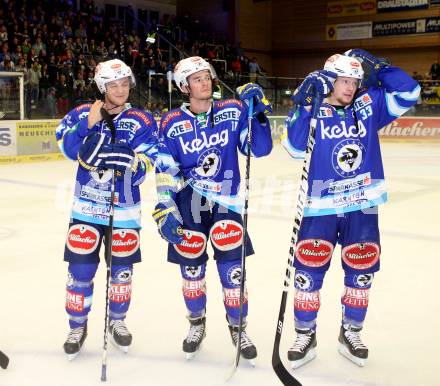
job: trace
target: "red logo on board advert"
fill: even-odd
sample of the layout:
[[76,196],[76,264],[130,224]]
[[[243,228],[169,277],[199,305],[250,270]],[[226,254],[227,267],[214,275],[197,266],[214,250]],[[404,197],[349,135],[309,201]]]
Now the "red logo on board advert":
[[91,253],[95,251],[99,243],[99,234],[98,230],[89,225],[81,224],[75,224],[70,227],[68,232],[66,244],[68,249],[74,253],[83,255]]
[[138,232],[134,229],[118,229],[113,231],[112,248],[112,252],[113,256],[118,257],[127,257],[135,253],[139,248],[139,236]]
[[215,247],[221,251],[227,251],[236,248],[242,244],[243,234],[243,229],[241,224],[235,221],[231,220],[223,220],[214,224],[210,232],[210,237]]
[[342,303],[347,306],[358,308],[367,308],[369,300],[369,289],[363,289],[346,287],[342,296]]
[[[238,308],[240,305],[240,287],[236,288],[223,288],[223,292],[224,302],[225,306],[234,308]],[[246,287],[245,289],[243,299],[243,304],[247,303],[248,299],[248,295]]]
[[342,258],[345,263],[350,267],[354,269],[367,269],[372,267],[378,262],[380,254],[380,249],[378,244],[371,242],[367,242],[363,243],[358,243],[352,244],[347,246],[342,249]]
[[379,131],[379,135],[393,137],[414,137],[427,139],[440,137],[440,117],[400,117],[384,127]]
[[187,280],[183,280],[183,283],[182,288],[183,296],[188,299],[196,299],[206,294],[206,282],[204,278],[201,280],[193,280],[195,281]]
[[320,298],[319,291],[309,292],[302,291],[296,290],[294,298],[294,309],[301,311],[318,311],[320,307]]
[[82,294],[67,290],[66,295],[66,304],[65,306],[67,310],[77,312],[82,312],[84,309],[84,295]]
[[205,249],[206,245],[206,237],[203,233],[195,231],[188,230],[184,230],[184,240],[179,244],[174,244],[174,247],[177,252],[184,257],[190,259],[195,259],[202,255]]
[[110,301],[116,302],[117,303],[121,303],[130,301],[131,297],[132,288],[132,284],[130,283],[121,284],[119,283],[113,283],[115,284],[111,284],[110,291]]
[[299,242],[296,249],[295,256],[302,264],[307,266],[314,267],[320,267],[325,265],[331,258],[333,251],[333,244],[325,240],[317,239],[304,239]]

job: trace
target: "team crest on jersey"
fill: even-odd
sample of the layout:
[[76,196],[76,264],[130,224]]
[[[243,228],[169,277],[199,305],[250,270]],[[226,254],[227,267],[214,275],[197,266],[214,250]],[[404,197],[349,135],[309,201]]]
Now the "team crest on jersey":
[[191,279],[195,279],[199,277],[202,273],[202,266],[184,266],[185,275],[189,278]]
[[191,173],[196,179],[207,179],[215,177],[218,173],[220,169],[221,165],[221,151],[215,148],[213,149],[209,149],[200,155],[197,162],[197,167],[192,170]]
[[193,131],[193,127],[191,121],[189,120],[184,120],[186,121],[182,121],[174,123],[168,131],[167,133],[167,137],[172,139],[183,134]]
[[325,107],[321,107],[318,114],[318,118],[326,118],[333,117],[333,113],[331,108]]
[[340,176],[345,177],[351,177],[356,175],[359,168],[363,165],[365,149],[361,142],[356,140],[350,139],[345,139],[337,144],[334,148],[332,152],[332,164],[334,169]]
[[104,184],[108,182],[112,179],[112,174],[111,170],[100,170],[98,171],[94,171],[90,172],[90,174],[94,181],[100,184]]
[[372,100],[368,93],[365,93],[365,94],[355,100],[354,104],[354,108],[356,112],[357,111],[371,104],[372,104]]
[[226,276],[229,283],[235,287],[236,287],[240,286],[241,280],[241,266],[239,265],[235,265],[229,269]]
[[294,280],[294,284],[295,288],[305,291],[309,290],[314,287],[313,286],[313,280],[312,276],[308,273],[304,271],[297,270],[295,274]]

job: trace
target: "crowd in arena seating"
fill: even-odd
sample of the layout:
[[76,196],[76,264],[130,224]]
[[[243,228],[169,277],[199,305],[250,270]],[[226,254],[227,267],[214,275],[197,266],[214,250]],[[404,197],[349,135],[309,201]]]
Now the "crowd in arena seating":
[[[114,19],[107,19],[103,10],[97,8],[93,0],[72,1],[68,0],[51,1],[47,0],[28,1],[24,0],[3,1],[0,7],[0,71],[19,71],[24,73],[27,108],[26,115],[30,117],[41,111],[52,117],[61,117],[74,105],[82,101],[94,98],[95,92],[92,83],[95,66],[101,61],[117,57],[122,59],[129,65],[142,82],[146,82],[149,75],[164,74],[173,67],[184,55],[177,50],[184,50],[191,55],[199,55],[209,59],[220,77],[229,76],[233,78],[241,74],[249,71],[249,61],[242,53],[240,48],[202,33],[196,34],[184,28],[185,20],[177,27],[176,18],[166,15],[155,25],[143,26],[142,36],[134,30],[126,31],[122,23]],[[154,100],[144,100],[159,106],[167,103],[167,90],[165,77],[154,77],[151,86]],[[163,47],[169,47],[159,40],[154,44],[145,41],[146,30],[155,31],[158,27],[169,42],[175,44],[176,51],[164,53]],[[7,82],[3,81],[2,102],[8,103]]]
[[[263,72],[256,58],[248,59],[239,45],[231,45],[225,38],[202,32],[188,16],[177,20],[175,16],[163,15],[161,19],[146,25],[138,19],[134,13],[128,17],[131,21],[129,27],[117,19],[106,17],[104,9],[99,9],[93,0],[53,0],[8,0],[0,4],[0,71],[18,71],[24,73],[26,117],[30,118],[39,114],[51,117],[61,117],[76,104],[96,98],[96,92],[92,82],[95,68],[100,61],[118,57],[131,66],[138,80],[137,104],[159,115],[168,104],[168,92],[166,75],[185,54],[202,56],[210,61],[219,77],[233,88],[239,84],[257,79],[257,75]],[[423,88],[422,100],[431,101],[438,89],[439,83],[428,82],[426,78],[419,79]],[[1,102],[0,111],[4,110],[10,98],[11,84],[0,77]],[[439,62],[433,64],[429,75],[431,80],[439,80]]]

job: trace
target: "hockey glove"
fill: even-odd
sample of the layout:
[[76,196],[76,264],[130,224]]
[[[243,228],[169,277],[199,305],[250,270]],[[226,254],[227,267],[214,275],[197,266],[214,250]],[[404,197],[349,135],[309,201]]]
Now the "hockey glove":
[[152,214],[153,218],[156,222],[158,227],[158,230],[162,238],[170,243],[174,244],[178,244],[182,242],[184,238],[183,235],[182,221],[179,212],[177,208],[174,204],[170,205],[166,205],[163,203],[158,203],[155,208]]
[[105,135],[104,133],[93,132],[87,135],[79,149],[78,154],[78,161],[82,167],[90,171],[102,170],[106,168],[104,165],[102,158],[99,157],[102,147],[110,143],[110,138]]
[[237,88],[236,90],[240,99],[244,102],[249,106],[249,99],[253,98],[253,112],[252,119],[259,114],[262,113],[266,115],[271,114],[273,110],[271,104],[267,99],[264,94],[262,88],[258,84],[252,83],[248,83],[244,85]]
[[333,91],[333,84],[337,76],[338,75],[330,71],[324,70],[319,70],[311,73],[307,75],[307,76],[296,90],[291,98],[295,105],[301,105],[305,106],[313,104],[313,99],[319,95],[322,99],[324,97]]
[[387,59],[383,58],[378,58],[366,51],[362,49],[352,49],[345,52],[344,55],[357,58],[361,62],[364,72],[364,79],[361,85],[365,87],[375,86],[379,86],[379,82],[377,76],[377,74],[381,69],[390,65],[390,63]]
[[98,156],[103,161],[101,162],[105,168],[115,170],[124,173],[129,169],[134,169],[136,158],[135,153],[127,144],[123,143],[118,143],[114,144],[109,144],[103,145],[100,152]]

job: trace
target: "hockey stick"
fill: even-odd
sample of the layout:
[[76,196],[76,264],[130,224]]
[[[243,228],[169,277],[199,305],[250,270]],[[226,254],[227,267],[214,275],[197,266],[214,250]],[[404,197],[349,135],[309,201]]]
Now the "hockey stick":
[[0,352],[0,367],[4,369],[8,368],[9,360],[8,356],[1,351]]
[[[105,238],[105,250],[106,272],[106,303],[105,316],[104,339],[102,358],[101,381],[107,381],[107,355],[108,337],[109,317],[110,295],[110,283],[112,259],[112,249],[113,227],[114,208],[115,186],[115,171],[112,169],[111,191],[110,200],[109,223]],[[111,131],[111,143],[114,144],[116,136],[116,129],[110,116],[104,108],[101,108],[101,114]]]
[[247,230],[248,226],[248,214],[249,192],[250,170],[251,148],[252,131],[251,129],[252,125],[253,105],[253,98],[249,98],[248,119],[248,130],[247,141],[248,151],[246,157],[246,169],[245,184],[243,218],[243,241],[241,255],[240,293],[239,304],[239,321],[236,351],[236,356],[230,373],[227,378],[228,381],[233,377],[239,364],[241,352],[241,342],[243,318],[243,311],[244,295],[246,276],[245,264],[246,262],[246,245],[248,234]]
[[303,217],[304,211],[304,205],[307,199],[308,181],[308,176],[311,157],[315,142],[315,131],[317,123],[317,117],[322,98],[318,95],[314,99],[309,131],[306,153],[303,165],[297,200],[296,213],[292,232],[291,243],[284,282],[284,287],[282,295],[274,343],[272,358],[272,366],[280,381],[286,386],[302,386],[300,382],[288,371],[282,362],[279,351],[282,332],[288,292],[290,284],[291,270],[296,249],[299,231]]

